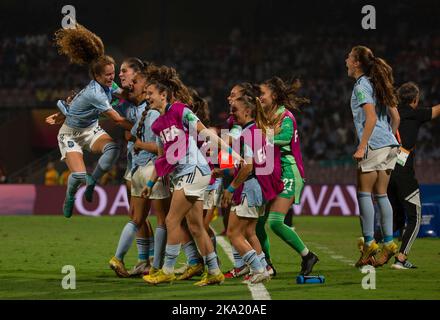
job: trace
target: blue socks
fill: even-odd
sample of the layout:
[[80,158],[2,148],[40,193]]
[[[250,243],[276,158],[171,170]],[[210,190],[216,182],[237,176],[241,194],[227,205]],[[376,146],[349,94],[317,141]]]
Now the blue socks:
[[195,265],[201,262],[201,258],[197,248],[194,242],[194,241],[191,240],[183,245],[182,248],[187,259],[188,265],[191,266]]
[[203,260],[208,269],[208,273],[216,275],[221,272],[220,271],[218,264],[217,256],[215,252],[214,251],[212,252],[206,256],[203,257]]
[[181,244],[179,243],[180,244],[170,245],[166,244],[165,254],[165,258],[164,265],[162,269],[166,274],[170,274],[174,272],[174,268],[175,264],[180,252]]
[[166,226],[157,226],[155,233],[154,250],[153,268],[159,269],[161,268],[162,262],[164,256],[165,248],[167,240],[167,231],[165,227]]
[[364,239],[366,245],[370,245],[374,238],[374,219],[375,213],[373,203],[371,196],[371,193],[363,192],[358,192],[357,195],[360,213],[361,222]]
[[69,175],[68,180],[67,191],[67,195],[71,197],[74,197],[81,183],[85,183],[86,176],[86,172],[74,172]]
[[138,261],[142,261],[145,262],[148,260],[149,254],[149,243],[148,239],[144,238],[136,238],[136,243],[138,251]]
[[234,268],[242,268],[245,264],[245,263],[241,256],[236,249],[232,246],[232,251],[234,259]]
[[104,146],[102,155],[101,156],[98,161],[98,163],[92,175],[93,180],[96,182],[103,176],[105,172],[109,171],[111,168],[116,162],[119,156],[120,150],[119,146],[114,142],[109,142]]
[[387,194],[380,195],[376,194],[374,196],[377,203],[380,211],[381,221],[381,226],[384,237],[384,244],[388,244],[393,241],[393,210],[389,200]]
[[265,257],[265,254],[262,250],[262,253],[258,255],[257,256],[260,261],[261,264],[264,269],[266,269],[267,265],[268,265]]
[[255,250],[253,249],[244,254],[243,257],[244,262],[249,265],[252,271],[259,273],[264,272],[264,269],[259,259]]
[[153,257],[154,257],[154,235],[149,237],[148,236],[147,242],[148,240],[148,249],[149,247],[148,254],[148,258]]
[[125,226],[121,234],[117,249],[115,254],[116,258],[122,261],[124,257],[130,248],[134,239],[135,239],[136,235],[136,233],[138,229],[134,222],[130,221]]

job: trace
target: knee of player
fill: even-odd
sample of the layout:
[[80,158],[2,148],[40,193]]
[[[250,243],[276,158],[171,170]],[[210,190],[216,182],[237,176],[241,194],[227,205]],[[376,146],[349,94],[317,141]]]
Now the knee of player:
[[165,225],[168,231],[169,230],[176,228],[179,224],[179,222],[174,218],[170,215],[166,215],[168,216],[165,219]]
[[120,152],[120,148],[118,144],[112,141],[106,144],[103,149],[103,153],[104,153],[108,154],[112,156],[112,158],[116,158],[119,156]]
[[142,225],[144,220],[142,217],[138,217],[134,216],[131,219],[131,220],[139,230]]
[[239,234],[239,229],[235,227],[230,224],[230,226],[229,224],[227,230],[226,234],[229,239],[236,238]]

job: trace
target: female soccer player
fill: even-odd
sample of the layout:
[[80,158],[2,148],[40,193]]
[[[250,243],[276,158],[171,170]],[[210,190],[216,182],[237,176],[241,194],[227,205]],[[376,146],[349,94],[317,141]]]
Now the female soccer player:
[[[58,113],[47,118],[46,123],[55,124],[65,117],[65,121],[58,134],[58,139],[62,160],[65,160],[71,172],[69,176],[66,197],[63,208],[64,216],[68,218],[72,216],[76,192],[81,183],[87,182],[86,198],[91,198],[95,184],[103,174],[111,168],[118,158],[119,154],[119,147],[113,140],[98,124],[98,117],[102,113],[110,118],[118,125],[127,130],[131,130],[132,124],[120,115],[111,107],[110,103],[112,96],[112,86],[115,73],[115,63],[112,57],[104,54],[104,46],[100,38],[82,26],[78,24],[75,29],[59,29],[55,35],[60,54],[66,55],[72,63],[88,66],[90,75],[92,79],[89,84],[74,97],[68,105],[65,101],[59,100],[57,104],[62,114]],[[102,153],[97,166],[91,176],[86,176],[86,169],[83,159],[83,149],[96,153]]]
[[[154,167],[153,163],[156,157],[157,151],[156,139],[154,134],[151,130],[151,125],[160,115],[157,110],[148,108],[145,98],[145,94],[147,79],[147,74],[144,72],[138,72],[134,77],[129,95],[129,100],[137,106],[136,108],[142,111],[141,116],[131,130],[131,135],[136,138],[131,152],[133,167],[131,171],[131,204],[130,202],[131,221],[127,223],[122,232],[116,252],[115,256],[109,262],[110,266],[116,273],[119,277],[127,277],[130,275],[138,275],[147,271],[148,261],[148,251],[141,252],[139,259],[140,260],[131,273],[127,272],[123,260],[140,228],[144,225],[150,209],[150,201],[140,196],[144,186]],[[164,216],[162,201],[161,200],[169,197],[169,190],[163,180],[154,186],[150,198],[152,201],[154,209],[158,216]],[[137,243],[139,246],[139,240],[143,240],[138,238]]]
[[[121,82],[121,86],[128,94],[127,99],[117,98],[111,103],[117,112],[122,116],[127,118],[131,123],[135,124],[141,118],[144,108],[137,105],[130,100],[133,95],[133,80],[136,74],[143,71],[149,64],[135,57],[131,57],[123,60],[120,68],[119,77]],[[136,236],[136,243],[138,251],[138,262],[129,273],[132,276],[140,275],[148,271],[150,263],[150,259],[153,258],[155,241],[154,240],[154,233],[149,220],[147,219],[138,229]],[[134,142],[129,140],[132,136],[129,131],[125,131],[125,137],[127,141],[127,167],[124,176],[126,183],[127,195],[130,202],[131,197],[131,182],[132,160],[132,154],[134,146]],[[130,218],[132,218],[133,210],[129,210]],[[150,210],[148,205],[147,210]]]
[[[258,238],[260,242],[268,264],[267,268],[270,275],[275,275],[276,273],[270,258],[270,249],[269,240],[265,228],[265,224],[267,215],[263,215],[258,218],[256,230]],[[254,99],[260,95],[260,89],[258,85],[253,84],[246,82],[238,83],[231,89],[230,94],[227,99],[231,109],[233,102],[237,99],[244,96],[252,97]],[[225,273],[225,278],[233,278],[242,276],[249,273],[249,268],[235,248],[232,245],[232,249],[234,260],[234,268],[233,268]],[[232,146],[234,140],[239,138],[242,130],[241,126],[236,123],[233,114],[228,118],[229,130],[229,144]],[[228,222],[228,218],[230,210],[230,206],[222,209],[224,216],[224,221],[225,227],[227,230]],[[232,175],[223,176],[223,188],[226,188],[231,182],[233,178]],[[221,175],[220,171],[214,170]]]
[[211,171],[205,159],[197,147],[196,138],[188,133],[192,130],[193,134],[202,132],[209,136],[214,142],[218,142],[218,137],[209,132],[189,108],[183,102],[190,106],[192,102],[187,89],[181,82],[173,68],[167,68],[156,81],[151,81],[147,89],[147,97],[151,107],[160,109],[161,115],[152,126],[153,131],[159,138],[159,156],[155,163],[155,168],[144,192],[145,196],[149,196],[158,176],[163,177],[169,173],[174,180],[174,189],[169,212],[166,219],[167,235],[167,241],[164,266],[157,274],[144,276],[144,280],[148,283],[154,284],[175,281],[174,266],[180,251],[182,230],[181,223],[185,216],[191,232],[197,244],[208,270],[196,285],[202,286],[224,282],[224,277],[219,268],[213,245],[203,225],[203,196],[211,176]]
[[[234,196],[233,205],[230,213],[227,233],[233,245],[250,269],[251,273],[247,281],[253,284],[267,280],[271,277],[266,269],[267,263],[259,241],[255,233],[255,229],[259,216],[264,215],[264,203],[273,200],[279,192],[283,191],[283,184],[281,180],[281,171],[279,150],[276,158],[271,159],[274,167],[265,174],[258,172],[258,168],[268,164],[267,157],[269,151],[265,138],[255,124],[255,118],[257,106],[257,97],[243,96],[234,101],[232,105],[232,114],[237,124],[241,125],[243,129],[240,137],[241,143],[240,148],[246,163],[235,175],[234,179],[224,192],[222,204],[227,207]],[[274,156],[274,148],[271,148],[272,156]]]
[[[386,263],[397,251],[397,246],[393,240],[393,211],[387,195],[387,189],[391,173],[397,161],[397,148],[399,144],[394,135],[399,125],[399,115],[397,109],[397,98],[394,92],[392,69],[383,59],[374,56],[373,52],[369,48],[362,46],[355,46],[348,55],[346,62],[348,76],[356,79],[351,99],[351,108],[359,143],[353,158],[358,162],[357,181],[357,193],[361,219],[361,223],[364,240],[361,256],[355,265],[359,267],[368,264],[380,266]],[[382,231],[384,235],[384,244],[381,251],[374,239],[374,208],[372,198],[372,191],[380,209]],[[387,113],[391,118],[392,128],[388,122]]]
[[257,120],[257,126],[266,132],[269,129],[274,129],[274,139],[273,143],[280,148],[281,152],[282,180],[284,184],[284,190],[269,205],[269,210],[268,219],[271,230],[298,253],[302,256],[302,260],[300,274],[307,275],[312,271],[313,267],[319,260],[317,256],[307,248],[297,233],[284,223],[285,216],[292,204],[299,204],[301,195],[304,185],[304,172],[299,140],[297,124],[294,116],[289,110],[297,110],[298,106],[308,102],[308,99],[298,98],[296,93],[300,86],[299,81],[295,81],[292,85],[286,83],[278,77],[273,77],[260,85],[261,93],[260,99],[263,109],[258,109]]

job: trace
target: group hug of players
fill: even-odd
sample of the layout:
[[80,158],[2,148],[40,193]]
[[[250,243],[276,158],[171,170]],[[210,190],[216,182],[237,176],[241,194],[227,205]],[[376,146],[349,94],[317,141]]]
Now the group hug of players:
[[[296,95],[301,84],[297,79],[290,84],[275,76],[260,84],[240,83],[233,86],[229,98],[227,133],[219,135],[216,128],[206,127],[209,122],[208,104],[195,90],[185,85],[174,68],[147,63],[137,58],[128,58],[122,61],[119,74],[120,87],[114,83],[115,61],[105,53],[101,39],[79,24],[75,29],[61,29],[54,34],[60,54],[66,55],[72,63],[88,66],[92,80],[80,92],[56,103],[60,111],[45,120],[50,124],[62,124],[58,136],[60,152],[70,171],[63,212],[66,217],[72,216],[76,192],[81,184],[86,184],[85,199],[92,202],[95,184],[118,160],[121,147],[97,124],[101,113],[124,129],[127,142],[127,169],[125,177],[130,198],[130,220],[122,230],[115,254],[108,263],[119,277],[142,276],[147,283],[156,284],[202,276],[194,285],[201,286],[222,283],[225,278],[244,277],[245,284],[254,284],[269,280],[276,272],[271,260],[269,240],[265,229],[266,221],[271,230],[302,257],[300,274],[309,275],[319,258],[306,247],[296,232],[284,223],[285,216],[291,205],[299,203],[304,183],[304,173],[297,124],[293,112],[309,101]],[[398,124],[397,101],[392,88],[392,74],[383,60],[374,57],[368,47],[353,47],[347,59],[348,75],[357,78],[351,104],[360,144],[354,156],[358,163],[358,196],[363,234],[360,258],[356,265],[384,265],[398,250],[393,240],[393,211],[386,194],[390,173],[396,163],[399,144],[395,137]],[[224,274],[220,269],[214,232],[209,226],[215,207],[222,207],[223,212],[229,211],[227,234],[233,248],[234,268]],[[373,191],[381,213],[383,245],[380,249],[374,238],[375,212],[371,195]],[[91,174],[87,173],[83,158],[83,150],[101,154],[97,166]],[[124,258],[136,238],[138,262],[129,272],[124,263]],[[182,248],[188,261],[178,274],[175,266]],[[157,225],[154,233],[148,219],[150,209],[157,216]],[[401,265],[408,263],[405,256]],[[391,126],[386,114],[391,116]]]

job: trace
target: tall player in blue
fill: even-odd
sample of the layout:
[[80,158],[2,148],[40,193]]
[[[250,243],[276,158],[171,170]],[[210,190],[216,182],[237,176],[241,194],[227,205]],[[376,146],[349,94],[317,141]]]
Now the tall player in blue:
[[[393,133],[397,131],[400,120],[397,108],[397,98],[394,91],[392,69],[383,59],[374,56],[373,52],[369,48],[362,46],[355,46],[348,55],[346,62],[349,77],[356,79],[351,100],[351,108],[359,143],[353,158],[358,162],[357,181],[357,194],[360,212],[361,224],[364,241],[361,251],[361,256],[354,266],[359,267],[368,264],[379,266],[385,264],[397,251],[397,246],[393,240],[393,211],[387,195],[387,189],[391,173],[397,161],[397,149],[398,143]],[[372,197],[373,192],[381,214],[381,225],[384,236],[384,244],[381,250],[374,240],[374,209]],[[388,120],[388,114],[391,119],[391,126]]]

